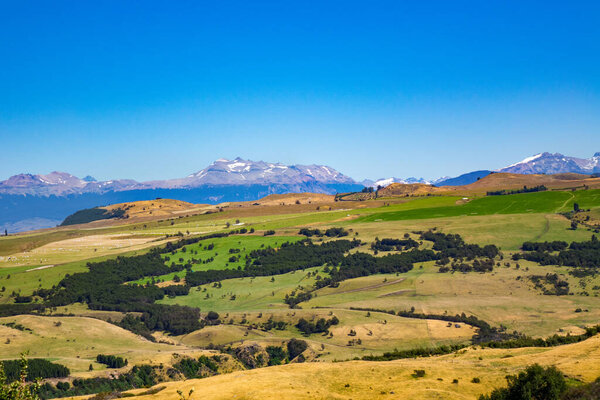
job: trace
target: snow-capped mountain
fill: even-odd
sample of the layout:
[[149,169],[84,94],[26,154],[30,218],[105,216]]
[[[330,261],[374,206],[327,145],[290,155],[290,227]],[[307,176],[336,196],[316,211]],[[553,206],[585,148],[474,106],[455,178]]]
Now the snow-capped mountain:
[[19,174],[0,182],[0,229],[18,230],[50,227],[71,213],[86,208],[124,202],[153,199],[157,197],[170,198],[196,203],[211,203],[255,200],[270,194],[277,194],[297,192],[311,192],[331,194],[361,190],[363,186],[332,168],[320,165],[288,165],[237,158],[233,160],[220,159],[203,169],[184,178],[157,181],[141,182],[125,179],[119,180],[97,181],[89,175],[82,179],[63,172],[53,172],[47,175]]
[[384,187],[388,186],[393,183],[411,184],[415,183],[432,184],[436,182],[429,181],[422,178],[409,177],[404,179],[395,177],[391,177],[389,178],[385,178],[379,179],[375,181],[371,180],[365,180],[361,182],[364,186],[369,187],[377,188],[378,187]]
[[571,173],[590,174],[600,172],[600,152],[595,153],[591,158],[585,159],[567,156],[557,153],[553,154],[545,152],[524,159],[524,160],[508,166],[499,170],[499,172],[506,172],[524,174],[544,174]]
[[63,195],[80,192],[87,184],[87,182],[72,175],[67,173],[54,171],[46,175],[21,174],[13,176],[4,181],[0,181],[0,193],[13,194],[44,195]]
[[219,159],[206,168],[187,177],[176,183],[180,185],[194,187],[203,185],[258,184],[298,184],[310,182],[317,182],[327,184],[337,183],[342,184],[352,184],[356,182],[351,178],[342,174],[330,167],[319,165],[286,165],[279,163],[269,163],[261,161],[244,160],[239,157],[233,160]]
[[208,185],[213,186],[246,185],[311,185],[345,184],[356,185],[357,183],[351,178],[342,174],[331,167],[319,165],[286,165],[279,163],[271,163],[260,161],[253,161],[237,158],[233,160],[219,159],[207,167],[184,178],[157,181],[141,182],[126,179],[105,181],[99,182],[89,176],[81,179],[64,172],[53,172],[47,175],[19,174],[0,182],[0,194],[22,194],[44,196],[60,196],[73,194],[94,193],[103,193],[111,191],[122,191],[152,189],[183,189],[196,188]]

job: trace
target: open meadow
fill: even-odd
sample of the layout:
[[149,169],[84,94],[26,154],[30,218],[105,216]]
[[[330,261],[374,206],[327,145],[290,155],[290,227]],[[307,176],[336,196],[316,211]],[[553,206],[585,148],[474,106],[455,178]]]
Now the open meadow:
[[[600,209],[600,190],[576,190],[468,197],[453,196],[393,197],[362,201],[336,201],[326,198],[312,204],[278,198],[261,205],[235,203],[206,214],[206,208],[170,217],[145,215],[143,220],[103,222],[0,238],[0,306],[5,307],[0,322],[0,347],[3,359],[16,359],[21,352],[69,367],[71,374],[66,380],[129,376],[134,366],[174,366],[178,373],[159,373],[150,381],[166,388],[141,398],[177,398],[176,390],[193,388],[205,398],[272,398],[275,381],[285,396],[304,398],[392,398],[396,397],[472,399],[504,384],[504,376],[534,363],[559,366],[569,379],[588,382],[600,375],[598,336],[559,346],[494,349],[477,343],[514,338],[544,339],[553,336],[582,335],[600,320],[600,275],[590,267],[547,264],[521,258],[524,242],[595,243],[595,218]],[[385,361],[353,361],[388,353],[445,348],[440,355]],[[198,380],[177,360],[227,355],[230,364],[206,364],[196,372],[206,379]],[[129,365],[113,370],[95,360],[98,353],[127,358]],[[76,289],[90,272],[89,265],[95,270],[91,286],[70,299],[65,288]],[[300,355],[292,353],[289,342],[304,342]],[[414,371],[423,369],[426,376],[414,377]],[[28,311],[11,314],[11,306]],[[404,267],[406,257],[419,257]],[[251,379],[253,390],[241,384]],[[560,251],[548,251],[547,257],[559,255]],[[126,301],[114,296],[135,296]],[[65,396],[82,392],[62,391]],[[581,211],[572,213],[576,202]],[[182,376],[192,379],[181,384]]]

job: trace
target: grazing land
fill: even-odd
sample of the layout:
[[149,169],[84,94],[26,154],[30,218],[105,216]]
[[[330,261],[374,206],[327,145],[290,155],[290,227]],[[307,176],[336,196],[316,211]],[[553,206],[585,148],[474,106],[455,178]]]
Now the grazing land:
[[[128,216],[0,238],[0,358],[14,361],[22,352],[69,367],[69,377],[44,379],[46,398],[84,394],[84,390],[57,388],[57,383],[84,379],[87,395],[107,390],[131,391],[143,398],[179,399],[177,392],[196,388],[192,398],[384,398],[389,397],[473,399],[505,384],[504,376],[536,363],[556,366],[573,382],[588,383],[600,376],[600,337],[590,328],[600,322],[600,248],[597,222],[600,211],[600,191],[591,186],[526,193],[486,195],[486,191],[514,190],[514,185],[490,187],[490,181],[503,182],[509,178],[496,176],[473,184],[469,196],[458,190],[420,195],[408,188],[366,194],[269,196],[263,200],[207,206],[167,201],[112,206],[106,209],[126,209]],[[128,359],[127,365],[112,369],[97,361],[98,354]],[[130,377],[141,369],[149,371],[143,384]],[[545,181],[555,189],[558,181],[578,182],[578,177]],[[524,251],[526,241],[543,249]],[[129,382],[116,384],[111,375]],[[252,389],[243,383],[252,380]]]

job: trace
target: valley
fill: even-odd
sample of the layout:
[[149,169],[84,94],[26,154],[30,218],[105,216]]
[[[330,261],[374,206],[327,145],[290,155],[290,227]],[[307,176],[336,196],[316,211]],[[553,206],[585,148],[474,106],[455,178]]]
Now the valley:
[[[600,207],[600,191],[595,189],[552,191],[489,196],[472,193],[467,199],[451,194],[432,196],[381,195],[371,200],[344,200],[314,195],[280,195],[256,201],[199,206],[192,204],[165,205],[164,200],[113,207],[139,211],[125,219],[119,217],[0,238],[0,347],[4,359],[17,359],[22,352],[68,367],[70,376],[45,380],[43,398],[49,398],[136,389],[138,394],[148,390],[141,387],[156,385],[160,391],[139,398],[177,398],[176,391],[194,387],[198,396],[213,398],[268,398],[269,382],[278,381],[288,395],[309,398],[376,398],[411,393],[413,398],[474,398],[502,385],[504,375],[534,363],[558,366],[571,379],[589,383],[600,374],[592,365],[598,357],[597,336],[582,337],[582,341],[541,348],[524,343],[497,350],[494,344],[522,338],[577,337],[600,321],[600,278],[595,267],[541,264],[518,257],[528,256],[521,248],[525,242],[597,243],[598,229],[592,216]],[[112,370],[96,361],[97,354],[107,354],[129,360],[127,366]],[[439,355],[407,359],[399,354],[417,349],[443,349]],[[329,382],[312,388],[303,384],[312,373]],[[181,360],[209,360],[190,373]],[[249,392],[235,384],[251,378],[256,388]],[[397,360],[369,361],[399,351]],[[423,379],[411,377],[413,370],[426,370]],[[146,384],[136,383],[140,373],[144,367]],[[566,288],[564,295],[554,293],[559,288]],[[297,340],[299,351],[289,347]],[[582,222],[573,230],[572,220]],[[477,376],[483,384],[470,382]]]

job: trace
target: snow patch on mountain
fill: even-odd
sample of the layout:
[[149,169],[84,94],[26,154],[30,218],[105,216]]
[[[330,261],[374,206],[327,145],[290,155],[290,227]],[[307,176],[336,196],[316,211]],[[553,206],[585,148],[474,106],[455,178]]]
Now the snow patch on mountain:
[[553,154],[545,152],[526,158],[519,162],[498,170],[500,172],[505,172],[525,174],[545,174],[568,173],[590,174],[600,172],[600,157],[597,152],[590,158],[580,158],[568,156],[558,153]]
[[510,168],[516,166],[520,164],[524,164],[529,163],[543,156],[543,153],[540,153],[533,156],[529,157],[528,157],[519,162],[512,164],[505,168]]
[[380,186],[381,187],[385,187],[390,185],[393,183],[410,184],[419,183],[431,185],[433,183],[423,178],[417,178],[413,177],[405,178],[389,177],[391,178],[382,178],[374,181],[372,180],[365,180],[361,182],[364,186],[376,188]]

